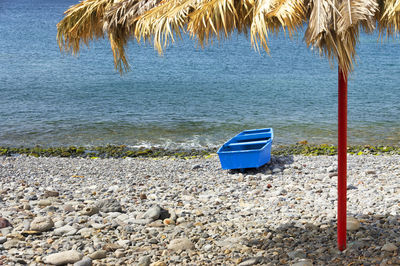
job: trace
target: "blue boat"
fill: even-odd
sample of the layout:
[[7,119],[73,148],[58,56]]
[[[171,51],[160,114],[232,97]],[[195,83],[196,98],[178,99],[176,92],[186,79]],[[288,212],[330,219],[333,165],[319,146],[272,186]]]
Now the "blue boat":
[[273,137],[273,128],[265,128],[263,129],[256,129],[243,131],[225,143],[217,152],[220,160],[222,169],[235,169],[258,168],[269,162],[271,157],[271,149]]

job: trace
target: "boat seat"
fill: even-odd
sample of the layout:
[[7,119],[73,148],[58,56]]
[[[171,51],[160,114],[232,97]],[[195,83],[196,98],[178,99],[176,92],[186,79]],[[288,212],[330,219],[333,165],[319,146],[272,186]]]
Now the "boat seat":
[[227,146],[231,146],[248,145],[253,145],[262,144],[266,144],[271,140],[261,140],[257,141],[253,141],[241,142],[237,142],[231,143]]

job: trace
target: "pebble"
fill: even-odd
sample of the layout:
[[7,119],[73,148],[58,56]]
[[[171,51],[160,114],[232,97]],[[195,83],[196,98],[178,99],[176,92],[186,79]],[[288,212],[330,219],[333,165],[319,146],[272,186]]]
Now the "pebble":
[[157,205],[155,206],[154,206],[149,209],[144,213],[143,218],[146,219],[156,220],[160,217],[161,211],[161,207]]
[[105,199],[99,201],[96,206],[100,211],[108,213],[109,212],[122,212],[122,207],[120,203],[117,199]]
[[347,223],[346,221],[347,231],[355,231],[359,229],[361,225],[360,226],[360,222],[356,219],[352,217],[347,217]]
[[263,257],[253,257],[255,258],[250,258],[243,261],[244,262],[239,263],[239,266],[248,266],[252,265],[261,264],[265,261],[267,260]]
[[59,196],[59,192],[57,191],[45,190],[44,195],[42,195],[46,198],[51,197],[57,197]]
[[92,259],[88,257],[83,257],[82,259],[74,263],[73,266],[92,266]]
[[139,259],[139,260],[137,264],[137,266],[149,266],[151,262],[151,258],[148,256],[144,256],[140,258]]
[[304,259],[300,260],[297,262],[291,265],[296,266],[313,266],[313,262],[311,260],[307,259]]
[[[0,262],[6,265],[26,264],[31,265],[41,265],[55,254],[61,254],[66,251],[78,253],[77,261],[66,263],[78,265],[135,265],[141,260],[147,265],[314,265],[348,265],[353,263],[367,265],[400,265],[398,254],[400,216],[399,194],[400,156],[354,156],[349,154],[348,199],[348,249],[342,253],[337,250],[336,235],[336,223],[337,179],[328,176],[336,174],[336,158],[327,156],[298,156],[282,157],[272,156],[272,162],[264,167],[242,171],[222,171],[217,156],[206,159],[108,159],[96,160],[77,158],[37,158],[25,156],[11,157],[0,156],[0,203],[1,215],[10,225],[0,229]],[[43,223],[54,223],[43,232],[34,230],[38,218]],[[367,174],[368,169],[373,169],[375,173]],[[275,175],[272,169],[281,169]],[[193,170],[194,165],[202,166]]]
[[18,246],[21,241],[20,241],[16,239],[10,239],[3,243],[3,247],[8,250],[9,249],[15,248],[18,247]]
[[182,250],[194,249],[195,247],[195,245],[187,238],[178,238],[180,239],[175,239],[170,242],[167,248],[175,251]]
[[74,212],[75,211],[74,207],[70,204],[67,204],[63,207],[64,211],[69,212]]
[[0,229],[12,226],[11,224],[7,219],[0,217]]
[[150,266],[167,266],[167,264],[163,261],[156,261],[158,262],[151,263]]
[[391,243],[386,243],[381,249],[382,251],[386,251],[390,252],[397,251],[398,249],[398,248],[395,244]]
[[48,255],[43,258],[43,262],[49,264],[58,265],[62,265],[70,263],[74,263],[82,259],[83,255],[79,252],[75,250],[67,250],[69,251],[65,251],[52,254]]
[[54,229],[54,235],[72,235],[76,234],[78,230],[74,227],[69,225],[67,225]]
[[288,252],[287,254],[290,259],[305,259],[306,257],[306,253],[302,250],[298,249],[300,250],[291,251],[293,252]]
[[40,207],[44,207],[52,205],[52,202],[51,201],[47,199],[42,199],[44,200],[40,200],[38,203],[38,204]]
[[116,253],[114,253],[116,258],[121,258],[125,256],[125,254],[124,250],[119,249],[114,252]]
[[30,225],[30,230],[35,231],[43,232],[51,230],[53,228],[54,224],[51,218],[49,217],[35,217],[37,218],[33,219]]
[[106,257],[107,256],[107,252],[104,250],[100,250],[96,251],[92,253],[89,255],[87,256],[93,260],[102,259]]
[[273,172],[274,174],[282,172],[283,171],[279,168],[275,168],[272,170],[272,174]]
[[87,206],[89,207],[85,207],[82,211],[82,213],[81,211],[82,215],[92,216],[93,215],[98,213],[99,212],[99,208],[96,206]]

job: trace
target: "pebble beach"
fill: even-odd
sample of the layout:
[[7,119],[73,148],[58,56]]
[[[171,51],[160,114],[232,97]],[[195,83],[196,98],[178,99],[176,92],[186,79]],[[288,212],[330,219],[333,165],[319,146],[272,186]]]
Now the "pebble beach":
[[336,246],[336,229],[337,179],[336,156],[296,156],[273,156],[271,162],[261,168],[242,171],[222,170],[217,157],[191,159],[155,158],[97,159],[17,156],[13,157],[0,157],[0,265],[158,265],[400,265],[400,156],[348,155],[348,190],[347,249],[340,253]]

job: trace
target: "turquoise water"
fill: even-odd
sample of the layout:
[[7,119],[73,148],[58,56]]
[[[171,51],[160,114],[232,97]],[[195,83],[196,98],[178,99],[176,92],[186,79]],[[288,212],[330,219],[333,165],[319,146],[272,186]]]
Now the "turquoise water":
[[[140,45],[132,42],[128,49],[132,71],[121,77],[113,68],[112,54],[107,40],[101,40],[82,50],[79,57],[61,54],[56,41],[56,23],[63,18],[63,11],[79,1],[65,0],[56,1],[48,0],[0,0],[0,146],[29,146],[90,145],[123,144],[133,146],[194,147],[217,146],[236,133],[245,129],[267,127],[274,127],[277,144],[292,144],[303,139],[311,143],[336,143],[337,133],[337,73],[336,66],[331,67],[328,61],[306,47],[302,39],[302,33],[291,41],[282,34],[270,39],[271,55],[255,52],[248,39],[242,36],[234,36],[228,40],[203,50],[187,37],[168,48],[164,56],[160,57],[150,44]],[[373,144],[400,145],[400,40],[377,42],[377,35],[362,35],[358,50],[358,64],[348,83],[349,144]]]

